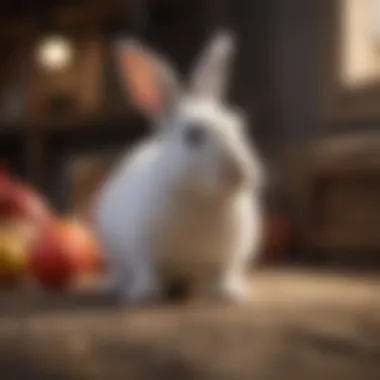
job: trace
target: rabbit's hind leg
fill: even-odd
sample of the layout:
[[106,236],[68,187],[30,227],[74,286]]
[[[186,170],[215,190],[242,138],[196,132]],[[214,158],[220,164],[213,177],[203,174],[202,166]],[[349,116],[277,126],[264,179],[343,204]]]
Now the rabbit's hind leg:
[[246,303],[250,301],[252,297],[251,291],[249,285],[246,271],[247,267],[247,260],[242,260],[240,256],[235,256],[228,264],[225,268],[220,270],[218,274],[212,278],[211,288],[213,289],[213,296],[219,301],[231,303]]
[[251,299],[249,290],[246,279],[242,273],[227,273],[221,280],[218,285],[217,290],[217,297],[222,300],[227,302],[240,303],[245,303]]

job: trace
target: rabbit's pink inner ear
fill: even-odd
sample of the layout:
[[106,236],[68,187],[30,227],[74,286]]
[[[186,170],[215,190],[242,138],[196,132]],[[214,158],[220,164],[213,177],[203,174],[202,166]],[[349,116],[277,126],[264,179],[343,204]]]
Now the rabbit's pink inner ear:
[[122,55],[122,69],[125,83],[132,97],[133,103],[142,111],[149,114],[154,114],[160,111],[161,107],[161,95],[156,70],[146,57],[134,50],[130,50]]

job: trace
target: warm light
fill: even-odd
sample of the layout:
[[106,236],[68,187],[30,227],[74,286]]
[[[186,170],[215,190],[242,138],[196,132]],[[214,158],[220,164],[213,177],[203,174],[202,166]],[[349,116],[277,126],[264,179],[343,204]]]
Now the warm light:
[[37,60],[41,66],[43,66],[45,69],[57,71],[67,68],[71,63],[73,59],[74,51],[73,47],[70,41],[64,37],[58,36],[51,36],[46,38],[38,45],[37,50]]
[[378,11],[380,8],[380,0],[342,0],[341,24],[342,28],[342,83],[350,88],[370,86],[380,78],[380,58],[376,33],[380,33]]
[[380,43],[380,0],[372,0],[372,6],[373,24],[373,28],[375,37],[378,43],[379,41]]

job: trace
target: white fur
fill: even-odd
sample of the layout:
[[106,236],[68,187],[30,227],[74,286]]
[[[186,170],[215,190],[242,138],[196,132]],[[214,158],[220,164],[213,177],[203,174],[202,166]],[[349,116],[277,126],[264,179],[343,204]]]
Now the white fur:
[[[173,276],[181,276],[192,281],[199,295],[216,296],[237,300],[245,297],[244,274],[248,263],[258,251],[261,234],[261,220],[259,190],[261,182],[261,171],[257,156],[248,146],[240,118],[223,106],[221,102],[214,98],[197,96],[184,96],[156,134],[139,145],[124,158],[103,185],[95,209],[95,220],[99,238],[109,264],[111,285],[120,290],[127,301],[141,301],[160,296],[165,278]],[[183,142],[184,132],[189,123],[201,121],[207,126],[207,145],[197,153],[188,148]],[[230,164],[241,173],[241,181],[228,183],[225,163]]]

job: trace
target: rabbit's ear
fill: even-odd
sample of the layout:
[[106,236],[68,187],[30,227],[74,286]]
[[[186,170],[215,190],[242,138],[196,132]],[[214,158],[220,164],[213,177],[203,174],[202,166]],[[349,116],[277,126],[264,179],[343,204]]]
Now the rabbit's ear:
[[179,85],[176,74],[172,67],[163,59],[135,40],[119,41],[116,46],[117,59],[124,87],[131,98],[134,105],[141,111],[150,116],[154,117],[169,113],[175,106],[179,93]]
[[201,96],[213,97],[221,100],[224,97],[229,78],[230,67],[235,47],[235,42],[231,33],[227,32],[218,32],[211,40],[203,53],[199,59],[190,77],[190,90],[193,94]]

